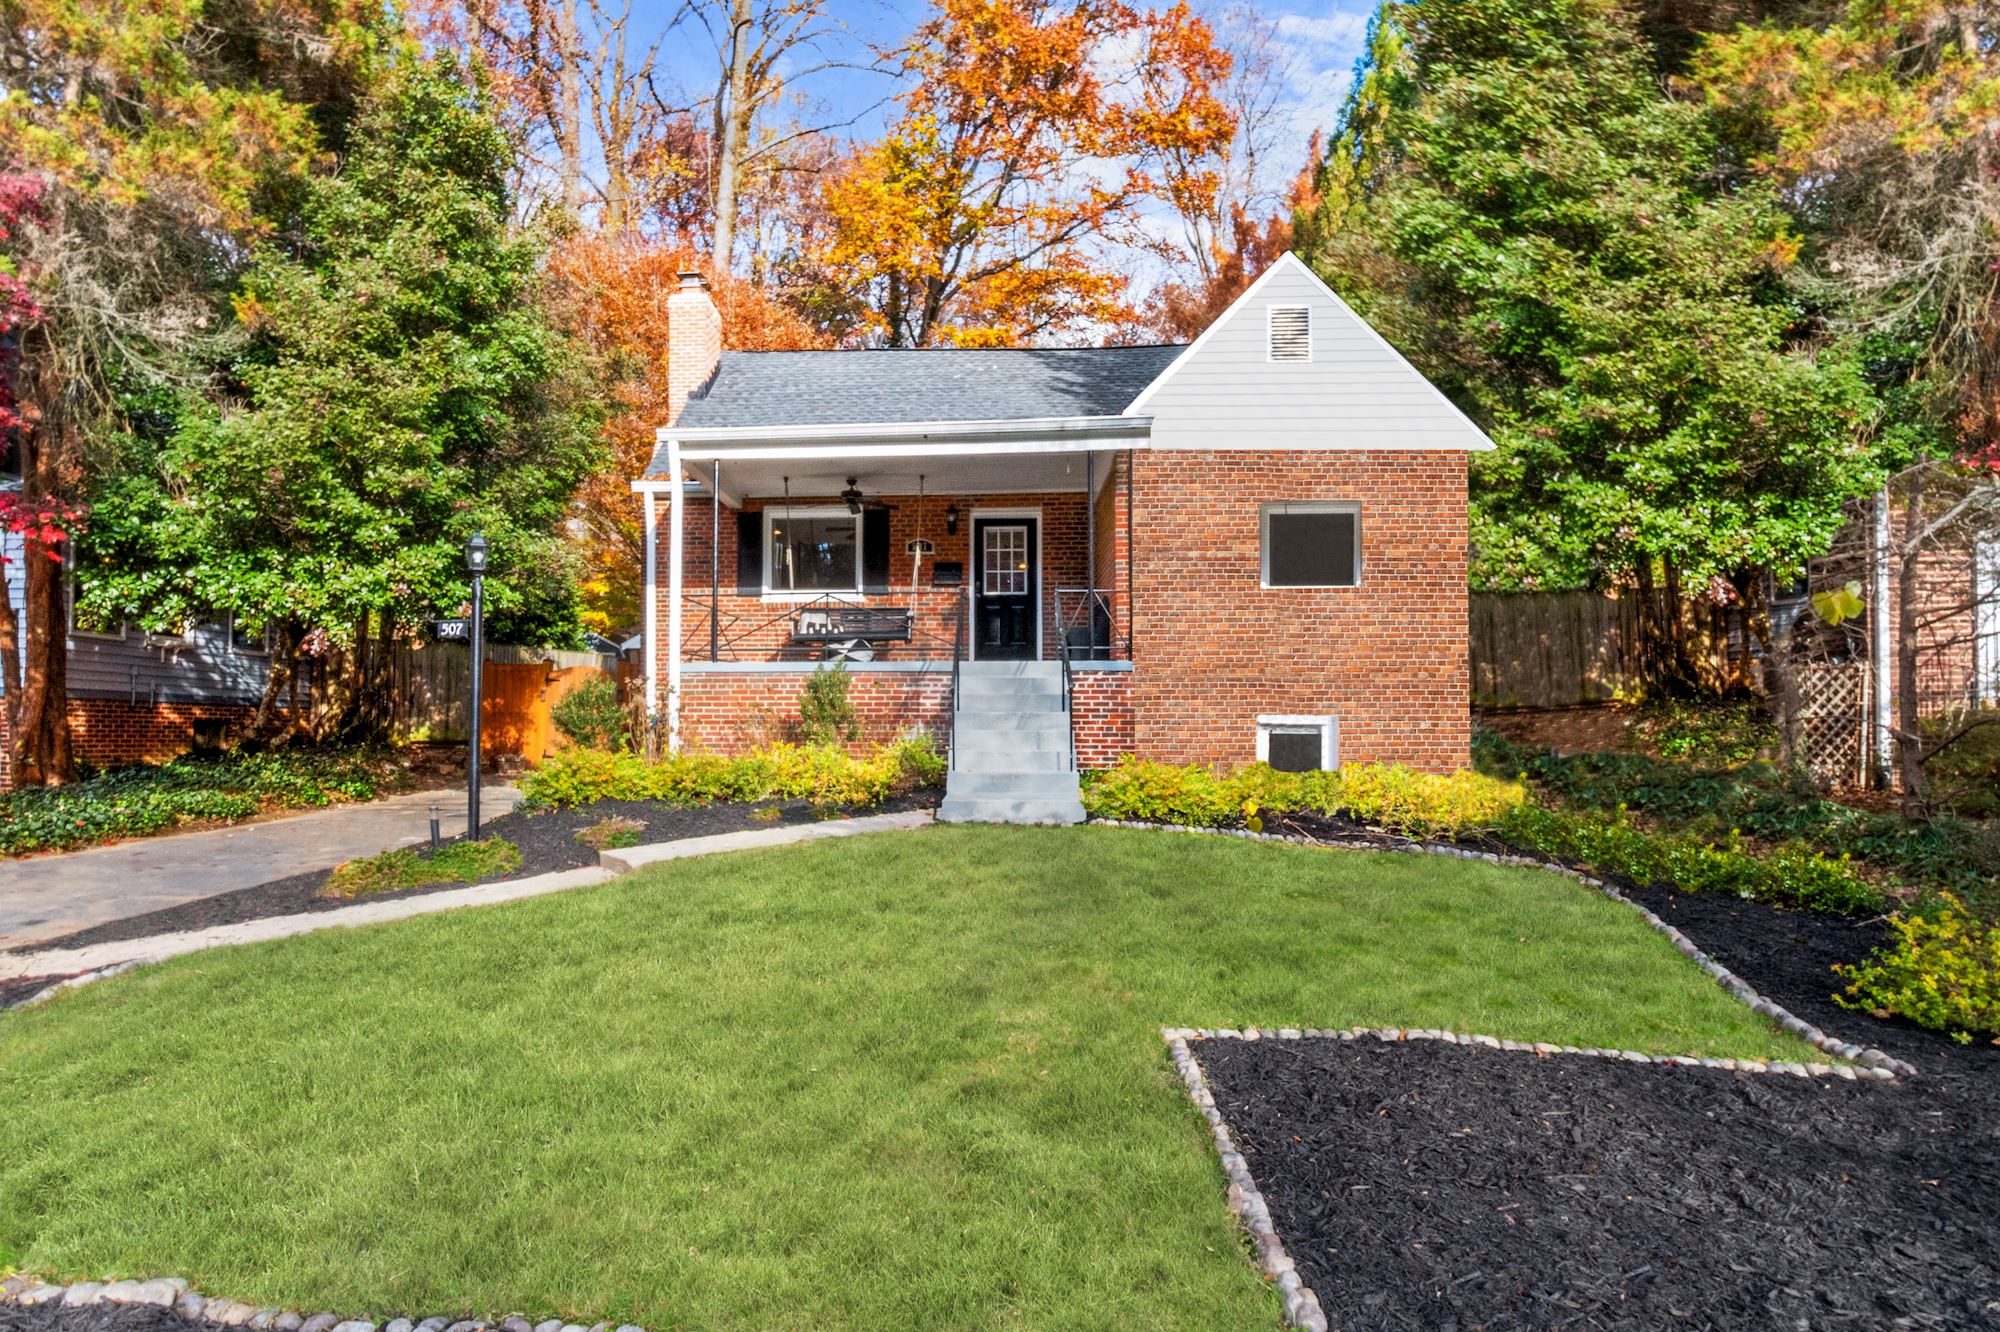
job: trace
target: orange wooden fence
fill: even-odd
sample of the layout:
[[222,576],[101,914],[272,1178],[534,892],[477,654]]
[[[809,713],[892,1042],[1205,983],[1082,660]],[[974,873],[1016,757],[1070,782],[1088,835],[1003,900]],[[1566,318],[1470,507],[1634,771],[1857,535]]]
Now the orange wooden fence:
[[583,666],[555,669],[550,662],[507,663],[491,661],[484,663],[481,696],[481,755],[519,755],[535,763],[551,755],[562,742],[552,720],[552,708],[561,698],[591,680],[611,674],[596,667]]

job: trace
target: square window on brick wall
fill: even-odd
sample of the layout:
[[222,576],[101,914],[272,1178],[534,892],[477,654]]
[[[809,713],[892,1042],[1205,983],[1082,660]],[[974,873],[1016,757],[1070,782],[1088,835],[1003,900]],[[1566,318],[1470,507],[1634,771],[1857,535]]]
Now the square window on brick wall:
[[1266,587],[1354,587],[1359,585],[1361,568],[1360,507],[1354,503],[1280,502],[1263,505],[1261,583]]

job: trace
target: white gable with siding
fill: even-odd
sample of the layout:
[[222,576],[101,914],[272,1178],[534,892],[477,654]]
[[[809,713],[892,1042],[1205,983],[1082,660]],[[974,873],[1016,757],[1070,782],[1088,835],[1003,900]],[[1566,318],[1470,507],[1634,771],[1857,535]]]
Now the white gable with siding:
[[1296,257],[1287,253],[1269,269],[1125,409],[1128,415],[1151,415],[1150,445],[1157,449],[1492,449],[1487,436]]

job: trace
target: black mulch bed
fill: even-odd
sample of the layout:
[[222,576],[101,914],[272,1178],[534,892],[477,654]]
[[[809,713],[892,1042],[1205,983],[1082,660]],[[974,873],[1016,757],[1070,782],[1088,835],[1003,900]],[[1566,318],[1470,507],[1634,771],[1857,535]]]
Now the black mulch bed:
[[1832,996],[1848,983],[1830,969],[1836,964],[1859,964],[1889,935],[1881,919],[1858,920],[1788,911],[1724,894],[1692,894],[1651,887],[1624,891],[1681,930],[1701,948],[1770,999],[1834,1037],[1880,1048],[1918,1068],[1926,1079],[1953,1083],[1955,1094],[1986,1097],[2000,1116],[2000,1046],[1978,1041],[1966,1046],[1901,1019],[1885,1020],[1835,1004]]
[[217,1325],[202,1321],[188,1319],[171,1310],[155,1306],[128,1304],[100,1304],[76,1308],[53,1304],[28,1307],[9,1303],[0,1305],[0,1332],[212,1332]]
[[[613,816],[631,819],[646,825],[637,842],[644,844],[848,817],[930,808],[935,798],[929,793],[917,793],[858,810],[826,810],[802,801],[716,804],[686,808],[656,802],[602,801],[586,806],[532,813],[515,812],[485,821],[481,834],[508,840],[520,848],[523,862],[517,872],[478,881],[493,882],[597,864],[597,853],[576,839],[575,833]],[[331,897],[322,892],[331,870],[318,870],[122,919],[12,951],[17,952],[86,946],[259,919],[340,908],[357,900]],[[370,894],[363,900],[376,901],[415,896],[467,887],[456,881],[391,893]],[[10,1000],[0,995],[0,1008],[27,995]]]
[[1990,1102],[1956,1098],[1930,1080],[1885,1084],[1640,1065],[1574,1055],[1550,1058],[1428,1041],[1364,1041],[1199,1041],[1193,1048],[1292,1257],[1336,1328],[1775,1328],[2000,1327],[2000,1125]]

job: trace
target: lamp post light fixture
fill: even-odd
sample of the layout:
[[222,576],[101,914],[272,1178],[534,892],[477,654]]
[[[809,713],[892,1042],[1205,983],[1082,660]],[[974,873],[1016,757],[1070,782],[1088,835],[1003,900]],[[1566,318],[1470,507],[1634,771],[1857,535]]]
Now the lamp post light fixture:
[[483,577],[488,567],[489,547],[483,535],[475,531],[465,542],[464,551],[467,572],[471,575],[472,603],[470,642],[471,667],[470,680],[467,838],[477,841],[480,830],[479,804],[483,638]]

